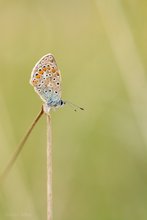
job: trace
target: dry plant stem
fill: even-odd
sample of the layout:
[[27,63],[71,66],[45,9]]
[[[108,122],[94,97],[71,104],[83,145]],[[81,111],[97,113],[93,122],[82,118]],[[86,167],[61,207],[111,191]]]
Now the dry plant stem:
[[41,110],[33,122],[29,129],[24,137],[21,141],[17,148],[12,157],[8,163],[5,169],[0,177],[0,183],[2,182],[9,172],[15,162],[23,147],[28,138],[36,124],[37,124],[38,120],[40,119],[44,112],[43,109],[43,108],[42,106]]
[[51,123],[51,119],[50,115],[47,115],[47,220],[51,220],[53,219],[52,206],[52,140]]

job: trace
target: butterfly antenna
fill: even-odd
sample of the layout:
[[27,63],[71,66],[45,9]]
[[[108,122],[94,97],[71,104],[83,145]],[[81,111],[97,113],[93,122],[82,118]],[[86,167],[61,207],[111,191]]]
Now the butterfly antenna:
[[83,110],[85,109],[69,101],[65,101],[65,104],[69,104],[70,107],[71,105],[72,109],[74,107],[75,108],[74,111],[77,111],[77,109]]

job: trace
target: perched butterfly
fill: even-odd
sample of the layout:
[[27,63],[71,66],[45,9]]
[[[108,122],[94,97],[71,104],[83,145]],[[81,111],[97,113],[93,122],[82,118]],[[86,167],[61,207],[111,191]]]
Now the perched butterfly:
[[[44,102],[45,104],[45,111],[48,112],[50,111],[50,108],[54,107],[58,107],[62,106],[67,103],[67,101],[63,101],[61,98],[61,74],[54,57],[53,55],[49,53],[41,58],[36,64],[33,69],[31,75],[30,83],[34,88],[35,92],[37,92],[37,93]],[[70,104],[76,107],[78,107],[70,102],[68,102]],[[82,111],[84,109],[79,107]]]

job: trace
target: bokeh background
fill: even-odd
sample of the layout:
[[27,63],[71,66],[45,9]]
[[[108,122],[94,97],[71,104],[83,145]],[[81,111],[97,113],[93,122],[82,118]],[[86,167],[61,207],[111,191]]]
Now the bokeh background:
[[[49,52],[54,54],[62,74],[62,90],[63,98],[70,100],[84,107],[85,111],[80,111],[76,113],[68,106],[52,112],[53,154],[53,210],[54,220],[99,220],[147,220],[147,82],[146,78],[147,66],[147,30],[146,26],[147,14],[147,1],[131,0],[70,0],[55,1],[47,0],[6,1],[0,0],[0,25],[1,29],[0,44],[0,142],[0,172],[2,172],[20,140],[40,109],[42,102],[29,84],[30,74],[35,63],[45,54]],[[46,220],[46,120],[45,115],[39,122],[33,131],[22,152],[6,179],[0,187],[0,220],[6,220],[29,220]]]

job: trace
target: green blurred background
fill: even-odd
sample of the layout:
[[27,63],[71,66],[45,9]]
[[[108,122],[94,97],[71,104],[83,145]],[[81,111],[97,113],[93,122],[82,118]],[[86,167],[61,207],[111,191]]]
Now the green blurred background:
[[[53,210],[54,220],[147,220],[147,83],[146,79],[147,59],[147,30],[146,26],[147,14],[147,1],[131,0],[64,0],[60,1],[46,0],[6,1],[0,0],[0,25],[1,29],[0,52],[0,64],[1,68],[0,75],[0,170],[1,173],[15,149],[17,144],[39,111],[42,102],[29,84],[30,74],[35,63],[45,54],[50,52],[54,54],[62,74],[62,97],[84,107],[85,111],[75,112],[67,106],[56,111],[52,111],[53,147]],[[2,185],[0,191],[0,220],[27,220],[46,220],[46,120],[45,115],[39,122],[31,135],[13,168]]]

